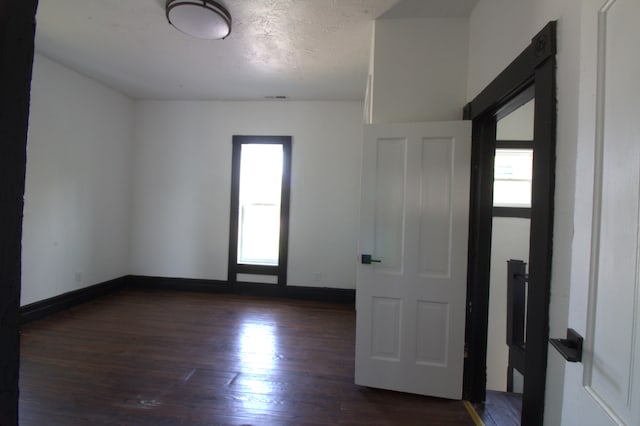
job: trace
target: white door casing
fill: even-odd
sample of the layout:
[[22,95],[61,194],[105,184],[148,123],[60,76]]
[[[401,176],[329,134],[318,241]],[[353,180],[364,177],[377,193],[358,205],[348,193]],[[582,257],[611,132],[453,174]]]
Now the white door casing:
[[358,268],[356,296],[357,320],[355,381],[359,385],[455,399],[461,399],[464,352],[471,132],[471,121],[366,125],[363,149],[360,250],[364,254],[370,254],[381,263],[360,264]]
[[592,229],[577,229],[591,234],[591,246],[588,293],[586,308],[581,297],[579,283],[572,284],[570,304],[570,326],[585,333],[583,364],[568,365],[565,380],[563,416],[563,425],[640,425],[640,281],[640,108],[638,79],[640,75],[640,32],[637,21],[640,17],[640,2],[635,0],[586,1],[585,19],[597,20],[597,37],[595,26],[585,25],[599,41],[590,48],[596,49],[597,83],[595,113],[595,139]]

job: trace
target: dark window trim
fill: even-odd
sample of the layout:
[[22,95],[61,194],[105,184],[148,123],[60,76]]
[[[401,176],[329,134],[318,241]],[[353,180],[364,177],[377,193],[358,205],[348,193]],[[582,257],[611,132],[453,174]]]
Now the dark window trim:
[[533,140],[496,140],[495,145],[495,149],[513,149],[511,150],[524,149],[522,150],[529,149],[529,150],[533,149]]
[[551,21],[532,40],[529,46],[475,98],[464,109],[464,118],[473,120],[472,168],[471,183],[466,333],[466,354],[464,374],[464,397],[473,402],[484,401],[486,393],[486,357],[492,214],[493,171],[497,116],[506,115],[506,111],[527,97],[526,91],[535,91],[534,132],[534,152],[530,244],[527,326],[527,352],[525,358],[525,377],[521,418],[523,426],[543,424],[547,362],[553,223],[553,202],[555,181],[556,113],[556,21]]
[[[232,139],[232,167],[231,190],[229,248],[228,269],[228,280],[231,284],[237,283],[237,274],[243,274],[277,276],[277,285],[284,287],[287,283],[288,247],[291,180],[291,162],[292,136],[256,136],[234,135]],[[247,144],[272,144],[283,145],[283,169],[280,217],[281,221],[280,228],[279,261],[278,266],[241,264],[237,262],[238,224],[241,147]]]
[[493,217],[500,217],[523,218],[531,218],[531,208],[525,207],[495,207],[494,205],[492,212]]
[[497,111],[496,116],[496,120],[499,121],[504,118],[530,101],[535,98],[535,86],[532,84],[525,88],[508,101]]

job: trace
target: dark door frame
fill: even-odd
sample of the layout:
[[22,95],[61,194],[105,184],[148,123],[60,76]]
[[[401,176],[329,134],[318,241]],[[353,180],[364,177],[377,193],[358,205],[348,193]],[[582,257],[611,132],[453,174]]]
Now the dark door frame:
[[0,425],[18,425],[19,338],[19,318],[21,263],[21,238],[24,197],[26,161],[26,150],[31,80],[34,48],[36,0],[0,0],[0,80],[2,84],[2,94],[0,98]]
[[484,401],[486,393],[486,362],[492,219],[493,173],[497,120],[518,108],[534,95],[535,99],[534,120],[532,205],[531,214],[528,302],[526,340],[525,371],[522,411],[522,425],[538,425],[543,423],[549,327],[549,315],[555,174],[556,117],[556,21],[548,23],[532,40],[530,45],[474,99],[464,107],[464,118],[473,121],[468,275],[466,333],[465,341],[467,354],[464,372],[464,397],[473,402]]

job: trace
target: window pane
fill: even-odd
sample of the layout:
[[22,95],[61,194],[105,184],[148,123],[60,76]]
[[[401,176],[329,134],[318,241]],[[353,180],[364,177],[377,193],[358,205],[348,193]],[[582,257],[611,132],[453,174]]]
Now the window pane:
[[241,151],[238,236],[238,262],[247,264],[270,265],[278,265],[280,223],[280,217],[283,151],[282,145],[276,144],[244,144]]
[[494,176],[494,192],[493,205],[497,207],[531,207],[531,191],[532,171],[533,151],[529,149],[497,149],[495,157]]

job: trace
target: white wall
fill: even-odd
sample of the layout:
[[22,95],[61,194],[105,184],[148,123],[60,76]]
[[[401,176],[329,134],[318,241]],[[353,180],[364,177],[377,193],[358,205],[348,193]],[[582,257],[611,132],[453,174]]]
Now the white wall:
[[22,305],[129,274],[226,280],[227,264],[232,134],[293,135],[293,151],[289,270],[289,285],[355,288],[360,162],[363,104],[359,102],[201,102],[133,101],[42,56],[36,54],[32,90],[23,245]]
[[532,99],[508,115],[502,118],[497,122],[496,131],[496,140],[509,140],[532,141],[534,137],[534,119],[535,99]]
[[22,305],[129,274],[129,254],[130,148],[132,124],[133,102],[126,97],[36,53],[34,60],[27,153],[27,166],[23,234],[22,271],[22,294],[21,301]]
[[373,80],[373,123],[412,122],[450,120],[458,120],[462,118],[462,109],[466,102],[466,92],[469,22],[466,18],[432,18],[428,19],[380,19],[375,22],[375,48]]
[[132,251],[132,274],[142,275],[227,280],[227,273],[232,135],[291,135],[293,139],[292,178],[288,281],[289,285],[347,288],[355,288],[355,268],[358,242],[360,154],[362,138],[362,102],[217,102],[139,101],[136,106],[131,247]]
[[[558,108],[557,149],[554,230],[550,315],[550,336],[564,336],[567,328],[569,285],[571,278],[572,244],[574,233],[573,215],[576,174],[576,158],[579,146],[578,134],[579,86],[581,73],[580,60],[580,46],[581,2],[577,0],[525,0],[516,2],[509,0],[480,0],[470,17],[470,41],[468,96],[469,101],[476,95],[529,44],[532,37],[550,20],[558,20],[558,47],[557,90]],[[562,414],[563,384],[565,362],[550,346],[548,361],[545,407],[545,424],[550,425],[560,424]]]

